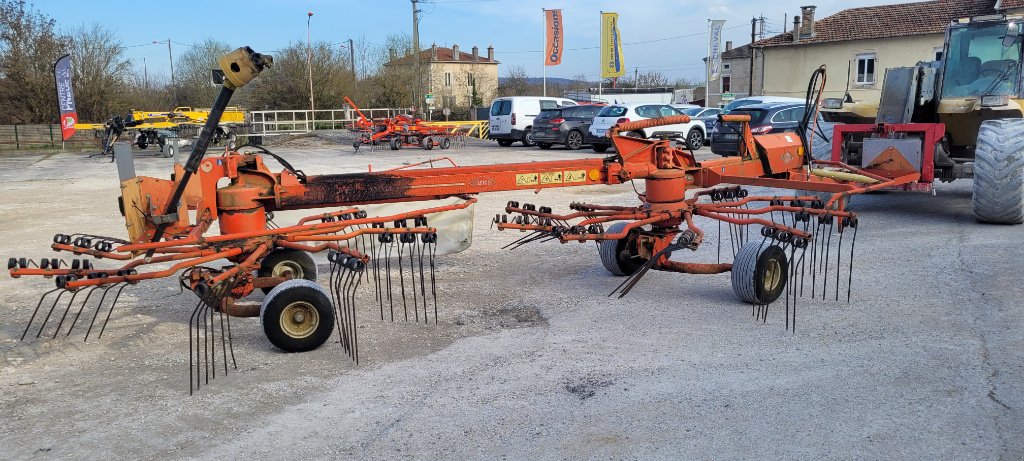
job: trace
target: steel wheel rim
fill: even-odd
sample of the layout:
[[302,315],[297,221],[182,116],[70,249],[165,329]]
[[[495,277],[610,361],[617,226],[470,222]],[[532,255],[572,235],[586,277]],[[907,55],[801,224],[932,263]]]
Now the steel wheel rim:
[[567,142],[570,148],[575,149],[579,148],[582,144],[582,135],[575,132],[570,133]]
[[781,282],[782,274],[782,267],[778,260],[774,258],[766,261],[764,271],[762,277],[762,286],[766,292],[771,292],[776,289]]
[[283,309],[279,321],[282,330],[289,336],[298,339],[306,338],[315,332],[319,323],[319,313],[313,305],[305,301],[297,301],[290,304]]
[[300,264],[294,261],[282,261],[273,267],[271,274],[273,277],[277,277],[293,279],[299,279],[304,277],[304,272]]

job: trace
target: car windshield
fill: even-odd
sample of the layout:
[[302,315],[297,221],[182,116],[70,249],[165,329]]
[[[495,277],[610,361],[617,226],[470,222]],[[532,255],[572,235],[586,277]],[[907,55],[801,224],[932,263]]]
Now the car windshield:
[[705,109],[702,108],[689,108],[685,109],[682,109],[681,112],[686,115],[693,116],[695,116]]
[[948,49],[944,55],[945,59],[942,92],[942,97],[974,97],[991,94],[1002,95],[1014,94],[1017,86],[1018,72],[1020,66],[1021,46],[1020,37],[1007,39],[1008,46],[1004,46],[1004,38],[1007,34],[1008,27],[1005,23],[982,27],[965,27],[952,30],[950,34]]
[[765,109],[755,109],[741,108],[730,112],[730,115],[750,115],[751,119],[750,121],[750,125],[757,125],[761,124],[764,120],[769,111]]
[[540,121],[545,121],[554,119],[560,117],[562,114],[562,109],[543,109],[540,113],[536,118]]
[[756,104],[762,101],[758,99],[752,99],[749,98],[745,99],[734,100],[722,108],[724,113],[729,113],[739,107],[746,105]]
[[619,106],[607,106],[598,113],[597,117],[620,117],[626,114],[627,108]]

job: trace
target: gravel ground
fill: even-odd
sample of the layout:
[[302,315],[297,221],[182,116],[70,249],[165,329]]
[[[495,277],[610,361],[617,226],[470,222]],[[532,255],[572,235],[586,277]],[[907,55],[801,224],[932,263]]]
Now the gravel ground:
[[[490,229],[489,220],[510,198],[565,209],[570,201],[635,204],[635,191],[628,185],[480,195],[473,248],[439,260],[440,320],[438,326],[382,322],[374,316],[372,293],[363,291],[360,315],[360,366],[349,362],[336,341],[308,354],[284,354],[269,346],[256,319],[233,322],[238,368],[188,396],[187,326],[195,296],[180,293],[170,278],[127,289],[102,339],[83,342],[80,335],[57,340],[16,342],[48,280],[0,278],[0,417],[0,459],[210,458],[475,459],[826,458],[1019,459],[1024,456],[1024,313],[1020,277],[1023,227],[975,224],[970,211],[970,181],[939,185],[937,198],[923,194],[879,194],[857,198],[861,218],[851,303],[802,300],[797,332],[786,332],[778,303],[764,324],[752,320],[751,307],[734,299],[727,274],[702,276],[652,272],[623,300],[605,296],[621,281],[600,268],[593,245],[538,244],[510,252],[499,248],[519,236]],[[117,175],[113,165],[82,158],[82,154],[0,156],[0,256],[47,256],[52,233],[75,231],[120,236],[125,232],[116,207]],[[307,173],[350,172],[382,168],[443,154],[414,150],[353,153],[349,145],[306,139],[273,148]],[[465,149],[444,151],[462,165],[592,157],[593,152],[507,148],[479,142]],[[135,161],[140,174],[167,177],[171,160],[140,154]],[[705,223],[709,243],[692,257],[714,261],[717,226]],[[307,213],[279,213],[279,224]]]

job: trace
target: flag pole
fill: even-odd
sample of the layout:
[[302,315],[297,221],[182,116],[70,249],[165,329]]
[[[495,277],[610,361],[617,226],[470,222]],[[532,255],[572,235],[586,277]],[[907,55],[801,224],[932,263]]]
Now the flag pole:
[[710,78],[711,56],[711,42],[712,38],[711,21],[712,20],[708,19],[708,37],[707,52],[705,80],[705,95],[704,102],[705,100],[704,108],[710,108]]
[[542,8],[542,14],[544,17],[542,22],[544,28],[544,32],[541,37],[544,37],[544,45],[542,48],[542,53],[543,57],[542,61],[543,75],[542,80],[543,96],[547,97],[546,96],[546,70],[547,66],[546,62],[547,58],[547,47],[546,38],[548,31],[546,30],[547,26],[546,8]]
[[[599,66],[599,99],[603,99],[603,62]],[[599,11],[599,22],[600,30],[603,31],[603,11]],[[599,63],[604,56],[600,56],[601,51],[604,44],[602,42],[599,47]]]

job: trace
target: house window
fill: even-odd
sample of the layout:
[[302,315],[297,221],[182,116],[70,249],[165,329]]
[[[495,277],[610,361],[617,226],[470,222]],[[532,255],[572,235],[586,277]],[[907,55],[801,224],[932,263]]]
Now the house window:
[[876,61],[876,56],[873,52],[869,54],[858,54],[856,57],[856,67],[857,71],[855,83],[863,85],[872,85],[875,83]]
[[943,48],[941,47],[935,47],[934,50],[934,60],[937,61],[941,61],[943,57]]
[[731,63],[723,63],[722,66],[722,70],[725,71],[730,71],[731,69]]
[[721,93],[731,93],[731,75],[723,75],[720,80],[721,84]]
[[457,97],[455,96],[447,96],[443,97],[443,106],[449,108],[453,108],[457,106]]
[[472,74],[467,74],[467,86],[472,87],[474,84],[474,75]]
[[445,82],[444,86],[449,87],[452,85],[452,76],[450,72],[446,72],[445,75]]

